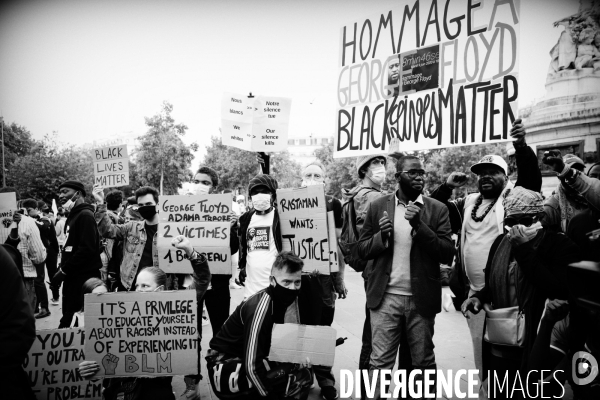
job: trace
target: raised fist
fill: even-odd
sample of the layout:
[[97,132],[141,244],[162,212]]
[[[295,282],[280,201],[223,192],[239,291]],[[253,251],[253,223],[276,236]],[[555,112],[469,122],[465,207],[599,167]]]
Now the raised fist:
[[110,354],[112,353],[108,353],[103,357],[102,362],[102,364],[105,370],[105,375],[115,375],[115,370],[117,366],[119,359],[117,356]]

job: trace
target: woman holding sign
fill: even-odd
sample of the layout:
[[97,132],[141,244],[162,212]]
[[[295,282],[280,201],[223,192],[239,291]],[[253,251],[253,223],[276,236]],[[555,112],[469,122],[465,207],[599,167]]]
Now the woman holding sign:
[[[171,385],[172,377],[160,377],[156,378],[118,378],[110,379],[104,393],[104,399],[113,400],[124,398],[135,400],[140,399],[175,399]],[[194,250],[187,238],[181,235],[172,239],[172,246],[185,251],[194,270],[193,279],[199,307],[209,285],[211,276],[206,257]],[[138,275],[136,282],[136,292],[152,292],[165,290],[167,283],[167,277],[163,270],[156,267],[149,267],[142,270]],[[86,379],[92,379],[101,367],[95,362],[85,361],[80,364],[80,375]],[[201,316],[201,307],[197,313]],[[201,333],[200,321],[198,332]]]

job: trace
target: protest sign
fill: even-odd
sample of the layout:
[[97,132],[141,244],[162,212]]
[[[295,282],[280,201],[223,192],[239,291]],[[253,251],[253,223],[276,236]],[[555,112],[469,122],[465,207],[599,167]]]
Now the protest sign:
[[340,56],[338,66],[336,127],[334,153],[335,158],[359,156],[373,154],[388,154],[392,139],[399,139],[399,152],[508,141],[510,129],[518,111],[519,32],[520,28],[519,2],[514,0],[477,2],[458,1],[441,3],[435,0],[404,0],[398,7],[342,26],[340,34]]
[[291,99],[268,96],[258,96],[254,98],[247,98],[246,96],[225,92],[222,99],[222,118],[221,131],[223,144],[249,151],[262,152],[274,152],[286,150],[287,145],[288,129],[291,106]]
[[80,363],[86,360],[84,353],[85,331],[81,328],[73,328],[69,329],[39,330],[36,333],[36,338],[22,366],[28,375],[33,390],[37,399],[43,400],[78,399],[102,399],[102,379],[96,379],[92,381],[85,380],[80,374],[78,368]]
[[13,193],[0,193],[0,243],[4,243],[9,235],[10,231],[10,227],[13,221],[13,215],[17,209],[16,193],[12,192]]
[[283,189],[277,189],[278,212],[281,224],[281,233],[283,241],[283,250],[292,252],[304,261],[304,272],[310,272],[316,270],[323,274],[330,275],[330,251],[328,222],[325,198],[323,185],[315,185],[303,188]]
[[334,365],[336,341],[336,329],[326,326],[312,326],[293,324],[287,324],[275,324],[272,332],[270,353],[268,357],[270,361],[295,363],[306,363],[306,358],[310,359],[311,364],[331,367]]
[[129,157],[127,151],[127,145],[119,145],[100,148],[93,150],[94,160],[94,183],[104,188],[125,186],[129,184]]
[[132,292],[96,294],[85,295],[85,329],[86,333],[85,348],[86,360],[96,361],[100,366],[99,376],[111,377],[162,376],[196,374],[198,370],[198,335],[197,326],[198,318],[196,294],[195,289],[169,292]]
[[198,252],[206,253],[211,274],[231,274],[231,254],[230,247],[232,194],[212,194],[208,195],[182,195],[162,196],[159,203],[159,223],[157,244],[160,268],[169,273],[194,273],[184,251],[174,248],[171,244],[172,239],[179,235],[184,235],[189,239],[191,244]]

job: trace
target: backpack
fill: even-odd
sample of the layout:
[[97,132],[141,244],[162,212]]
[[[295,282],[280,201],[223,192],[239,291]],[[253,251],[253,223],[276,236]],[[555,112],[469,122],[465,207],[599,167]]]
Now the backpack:
[[[356,244],[360,236],[356,226],[357,219],[353,196],[343,204],[342,213],[343,221],[342,232],[338,242],[338,244],[343,255],[345,263],[357,272],[361,272],[365,270],[368,261],[360,259],[352,249],[356,249]],[[376,189],[364,188],[370,191]]]

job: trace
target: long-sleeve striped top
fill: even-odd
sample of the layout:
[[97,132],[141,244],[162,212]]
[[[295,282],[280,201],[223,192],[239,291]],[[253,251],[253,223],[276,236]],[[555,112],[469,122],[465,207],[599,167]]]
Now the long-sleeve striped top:
[[36,270],[34,264],[39,264],[45,261],[47,254],[41,238],[39,230],[34,219],[24,215],[18,225],[18,233],[20,241],[17,247],[22,256],[23,262],[24,278],[33,278],[37,277]]

